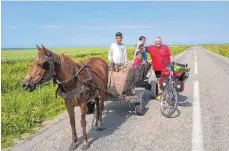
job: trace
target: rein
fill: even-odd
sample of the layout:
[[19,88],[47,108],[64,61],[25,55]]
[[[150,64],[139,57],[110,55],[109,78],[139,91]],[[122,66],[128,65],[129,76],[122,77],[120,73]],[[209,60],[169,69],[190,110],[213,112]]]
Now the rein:
[[[91,73],[93,73],[98,77],[105,83],[105,80],[99,75],[90,67],[88,65],[84,65],[69,79],[62,81],[58,81],[56,71],[57,70],[55,66],[60,65],[60,60],[59,56],[57,60],[55,63],[53,58],[50,53],[47,58],[42,67],[43,68],[50,71],[53,71],[53,73],[40,83],[43,83],[53,78],[53,82],[54,84],[58,84],[58,87],[56,91],[56,99],[58,95],[65,99],[82,96],[82,95],[84,96],[86,95],[84,94],[90,90],[92,91],[88,93],[89,95],[88,100],[94,98],[98,95],[98,90],[94,90],[94,88],[97,88],[104,91],[109,92],[106,90],[107,88],[107,84],[105,89],[93,84],[92,82],[92,78]],[[70,81],[75,79],[76,77],[77,79],[80,84],[80,86],[75,88],[72,90],[68,92],[63,92],[63,89],[62,84],[63,84]],[[89,78],[82,80],[79,76],[80,74],[83,70],[86,70]],[[47,66],[44,66],[45,65]]]

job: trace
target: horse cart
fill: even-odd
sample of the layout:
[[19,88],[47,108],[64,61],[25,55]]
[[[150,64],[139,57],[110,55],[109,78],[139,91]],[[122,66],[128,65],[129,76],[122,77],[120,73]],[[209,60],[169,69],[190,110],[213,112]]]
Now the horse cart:
[[142,87],[146,89],[151,89],[151,82],[149,81],[149,77],[151,65],[150,63],[145,63],[140,66],[136,67],[133,67],[130,63],[127,67],[123,68],[116,68],[116,70],[112,64],[110,65],[109,78],[108,89],[109,101],[127,101],[129,105],[135,108],[135,111],[137,115],[143,115],[146,109],[146,101],[143,95],[145,93],[143,92],[139,92],[134,89],[137,87]]

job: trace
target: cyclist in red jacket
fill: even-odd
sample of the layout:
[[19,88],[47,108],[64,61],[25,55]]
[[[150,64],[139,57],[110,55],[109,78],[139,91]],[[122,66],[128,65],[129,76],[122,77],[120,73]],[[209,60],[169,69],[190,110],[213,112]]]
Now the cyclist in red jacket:
[[[173,61],[173,58],[171,53],[167,45],[162,44],[162,41],[160,37],[157,37],[155,41],[153,42],[156,44],[146,47],[145,51],[146,50],[150,55],[152,60],[152,67],[155,73],[157,79],[160,78],[161,74],[161,70],[165,68],[167,66],[161,61],[167,62],[169,62],[168,63]],[[159,99],[160,99],[160,95],[156,98]],[[158,86],[158,90],[160,90],[159,88]]]

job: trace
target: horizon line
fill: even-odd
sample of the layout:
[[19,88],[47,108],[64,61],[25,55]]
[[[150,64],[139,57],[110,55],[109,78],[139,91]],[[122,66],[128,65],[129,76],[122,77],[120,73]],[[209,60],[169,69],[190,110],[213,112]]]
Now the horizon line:
[[[110,47],[107,45],[77,45],[79,46],[75,46],[59,47],[48,47],[51,48],[57,49],[62,48],[85,48],[89,47],[87,48],[100,47]],[[184,45],[188,46],[195,45],[216,45],[225,44],[229,44],[229,43],[201,43],[203,44],[199,43],[201,44],[166,44],[169,46],[177,46]],[[22,49],[20,50],[27,49],[36,49],[36,47],[1,47],[1,50],[6,50],[15,49],[13,50]],[[129,45],[125,45],[128,46],[134,46],[137,44],[127,44]]]

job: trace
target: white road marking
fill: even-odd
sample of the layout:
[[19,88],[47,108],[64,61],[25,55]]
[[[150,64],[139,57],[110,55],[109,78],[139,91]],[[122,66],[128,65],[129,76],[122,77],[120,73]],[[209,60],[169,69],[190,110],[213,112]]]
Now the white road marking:
[[195,61],[195,63],[194,74],[197,75],[198,74],[197,61]]
[[197,61],[196,49],[195,52],[195,61]]
[[193,121],[192,138],[192,151],[203,151],[203,136],[202,132],[201,115],[200,99],[199,92],[199,84],[198,80],[195,80],[193,86]]
[[198,73],[197,62],[196,49],[195,52],[195,60],[194,73],[196,76]]

